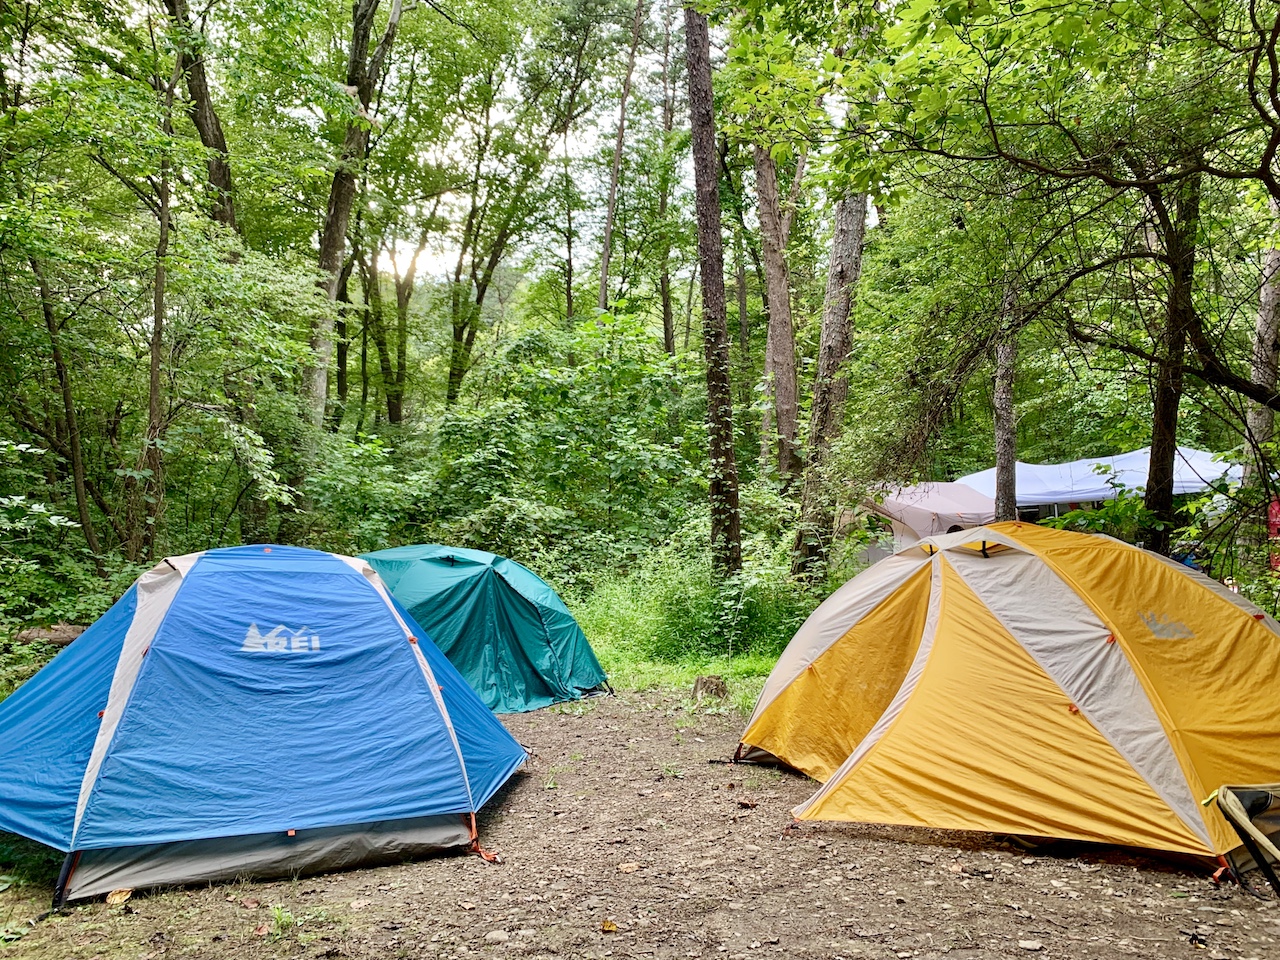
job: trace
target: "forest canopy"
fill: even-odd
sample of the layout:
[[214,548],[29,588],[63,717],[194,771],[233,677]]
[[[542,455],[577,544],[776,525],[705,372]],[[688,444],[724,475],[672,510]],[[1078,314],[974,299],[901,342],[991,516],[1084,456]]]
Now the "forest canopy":
[[[158,558],[230,544],[279,541],[353,553],[406,543],[440,542],[495,551],[526,563],[572,596],[632,610],[650,654],[778,649],[831,585],[852,573],[883,534],[858,506],[889,484],[951,479],[998,463],[1053,462],[1152,448],[1146,487],[1064,520],[1202,560],[1273,610],[1265,512],[1273,499],[1280,306],[1280,8],[1250,0],[776,2],[681,7],[665,0],[235,1],[0,0],[0,627],[93,619]],[[1192,498],[1173,496],[1176,445],[1206,448],[1244,467],[1244,480]],[[1007,482],[996,511],[1017,515]]]

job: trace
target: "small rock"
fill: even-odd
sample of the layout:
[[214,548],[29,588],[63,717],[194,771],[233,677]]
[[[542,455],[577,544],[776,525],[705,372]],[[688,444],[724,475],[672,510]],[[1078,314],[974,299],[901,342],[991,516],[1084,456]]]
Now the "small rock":
[[1041,941],[1037,940],[1019,940],[1018,943],[1019,948],[1031,952],[1038,952],[1043,950],[1043,945]]
[[493,943],[500,943],[510,941],[510,935],[506,930],[499,929],[491,931],[485,935],[485,941]]

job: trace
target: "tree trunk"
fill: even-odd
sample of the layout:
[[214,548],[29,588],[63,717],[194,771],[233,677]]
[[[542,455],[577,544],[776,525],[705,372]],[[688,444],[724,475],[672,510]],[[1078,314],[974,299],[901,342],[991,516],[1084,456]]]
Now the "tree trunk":
[[367,321],[376,349],[379,369],[386,405],[388,424],[399,424],[402,419],[402,413],[398,380],[392,361],[392,354],[388,338],[381,284],[381,275],[378,270],[376,259],[369,257],[362,262],[361,273],[366,292],[365,297],[368,306]]
[[1200,175],[1194,174],[1174,185],[1174,207],[1171,220],[1166,215],[1165,243],[1170,269],[1164,328],[1161,332],[1159,349],[1160,361],[1157,365],[1153,387],[1153,423],[1145,505],[1153,517],[1152,525],[1143,531],[1145,546],[1156,552],[1168,555],[1175,518],[1173,499],[1174,468],[1177,454],[1177,421],[1183,383],[1187,338],[1194,321],[1193,288],[1201,192]]
[[[402,10],[401,0],[393,0],[389,21],[381,39],[372,56],[368,52],[373,24],[381,0],[355,0],[353,7],[352,32],[347,71],[347,87],[355,92],[358,116],[348,123],[332,182],[320,239],[318,266],[324,276],[323,289],[329,301],[336,301],[349,221],[357,190],[357,174],[366,157],[369,139],[369,109],[397,30]],[[333,317],[329,315],[315,323],[310,340],[314,358],[308,377],[311,422],[318,428],[324,424],[328,387],[328,370],[333,351]]]
[[66,433],[66,445],[69,453],[78,517],[81,529],[100,575],[106,575],[101,558],[101,549],[89,510],[82,442],[69,371],[61,350],[60,337],[61,330],[56,318],[53,296],[42,268],[34,256],[29,262],[37,281],[42,313],[50,339],[53,362],[61,396]]
[[670,245],[666,223],[670,190],[670,171],[667,165],[666,151],[670,149],[674,124],[674,100],[671,79],[671,9],[668,4],[664,10],[662,82],[663,94],[662,118],[663,126],[664,167],[660,178],[658,216],[663,232],[659,285],[663,322],[664,348],[668,355],[674,357],[676,353],[674,320],[669,262],[670,258]]
[[565,276],[566,322],[571,327],[574,314],[574,296],[573,292],[574,272],[574,258],[573,241],[574,237],[573,214],[573,193],[571,186],[568,139],[567,129],[564,140],[564,187],[566,219],[565,236],[566,249]]
[[336,301],[339,307],[335,318],[336,330],[336,362],[335,366],[336,384],[336,401],[330,414],[329,425],[331,430],[336,431],[341,427],[349,395],[349,378],[348,374],[349,352],[349,316],[351,305],[349,285],[350,277],[354,267],[354,259],[349,258],[344,264],[338,281]]
[[164,507],[164,470],[163,443],[166,425],[164,416],[161,378],[164,343],[166,300],[166,261],[170,237],[170,171],[168,155],[162,158],[157,187],[159,233],[155,255],[153,306],[153,325],[149,346],[148,420],[144,460],[147,472],[144,489],[143,521],[141,529],[133,532],[139,537],[137,550],[130,549],[130,558],[151,560]]
[[[1272,246],[1264,251],[1259,306],[1252,349],[1251,379],[1274,393],[1277,387],[1280,352],[1280,248]],[[1274,409],[1260,404],[1250,404],[1246,416],[1247,440],[1254,453],[1245,466],[1245,484],[1256,482],[1260,476],[1265,476],[1265,471],[1259,472],[1259,465],[1270,462],[1265,446],[1272,441],[1274,433]],[[1273,224],[1280,223],[1280,204],[1273,198],[1270,203]]]
[[612,239],[622,158],[625,141],[626,109],[631,87],[637,51],[640,41],[645,11],[645,0],[637,0],[632,28],[627,67],[622,88],[615,146],[612,162],[602,245],[598,307],[603,311],[609,307],[608,284]]
[[692,8],[685,7],[688,81],[695,179],[699,258],[702,269],[703,338],[707,369],[709,452],[709,501],[711,516],[711,549],[715,570],[722,575],[731,575],[741,570],[741,539],[737,472],[733,439],[732,402],[720,214],[719,187],[708,23],[706,17]]
[[[798,419],[798,394],[794,331],[791,311],[789,274],[786,259],[786,248],[789,237],[792,210],[783,208],[779,193],[776,166],[767,147],[756,145],[754,151],[759,215],[766,276],[766,292],[769,303],[769,321],[766,363],[766,388],[773,401],[774,426],[762,433],[762,447],[776,443],[775,461],[778,474],[785,483],[800,474],[801,462],[797,445]],[[796,177],[803,175],[803,163],[797,166]],[[776,439],[770,434],[776,428]]]
[[854,295],[861,271],[867,212],[867,194],[841,196],[835,208],[831,258],[822,314],[818,367],[813,389],[809,441],[801,500],[800,521],[793,550],[792,574],[812,576],[826,559],[834,529],[834,512],[823,490],[823,472],[831,445],[840,433],[848,390],[848,381],[841,371],[850,354],[852,343],[851,315]]
[[1013,281],[1008,281],[1002,294],[1001,313],[1005,331],[996,345],[996,372],[994,394],[994,421],[996,464],[996,478],[994,518],[997,522],[1014,520],[1018,518],[1016,492],[1016,424],[1013,393],[1016,370],[1017,338],[1016,324],[1009,325],[1016,308],[1017,291]]
[[210,215],[212,219],[232,230],[237,230],[234,202],[234,190],[228,145],[209,89],[202,48],[205,40],[192,23],[188,0],[164,0],[170,19],[184,36],[178,54],[178,70],[185,75],[190,104],[188,112],[204,146],[208,151],[208,182],[211,193]]

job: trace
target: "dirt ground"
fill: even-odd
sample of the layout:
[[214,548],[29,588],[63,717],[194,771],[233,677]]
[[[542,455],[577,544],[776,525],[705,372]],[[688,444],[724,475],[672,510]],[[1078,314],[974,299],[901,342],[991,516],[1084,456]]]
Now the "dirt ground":
[[794,774],[717,763],[732,753],[743,718],[726,709],[699,709],[671,694],[624,692],[618,696],[504,719],[515,736],[533,752],[531,762],[487,808],[481,820],[482,842],[502,863],[465,855],[285,882],[242,883],[137,896],[120,906],[92,903],[27,927],[27,921],[45,909],[49,891],[26,886],[0,891],[0,931],[30,932],[0,947],[0,956],[47,960],[128,958],[486,958],[801,958],[1013,957],[1280,958],[1280,906],[1231,887],[1216,888],[1204,871],[1101,849],[1032,854],[991,837],[827,824],[791,828],[790,808],[810,794],[812,783]]

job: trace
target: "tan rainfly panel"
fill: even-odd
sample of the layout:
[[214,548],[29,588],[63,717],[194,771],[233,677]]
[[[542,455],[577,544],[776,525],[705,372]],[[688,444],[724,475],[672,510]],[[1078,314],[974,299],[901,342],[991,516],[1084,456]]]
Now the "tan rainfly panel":
[[[1275,696],[1275,678],[1280,675],[1280,638],[1267,623],[1254,618],[1236,601],[1207,588],[1186,573],[1144,551],[1108,538],[1089,538],[1084,547],[1057,531],[1025,525],[1015,535],[1077,590],[1115,634],[1160,717],[1197,800],[1202,800],[1221,783],[1263,783],[1273,781],[1280,766],[1280,697]],[[1240,842],[1216,808],[1208,807],[1206,817],[1216,854],[1234,848]]]
[[820,781],[825,781],[846,759],[885,710],[900,687],[919,646],[929,604],[931,561],[923,566],[819,655],[753,719],[742,737],[743,742],[759,748]]
[[765,684],[748,725],[749,730],[774,701],[803,671],[928,562],[927,553],[913,549],[906,553],[889,557],[869,568],[838,589],[812,613],[783,652]]
[[810,801],[795,811],[800,819],[860,821],[1065,838],[1204,854],[1204,844],[1074,706],[1072,702],[955,573],[943,557],[940,615],[930,654],[905,702],[873,744],[859,750]]

